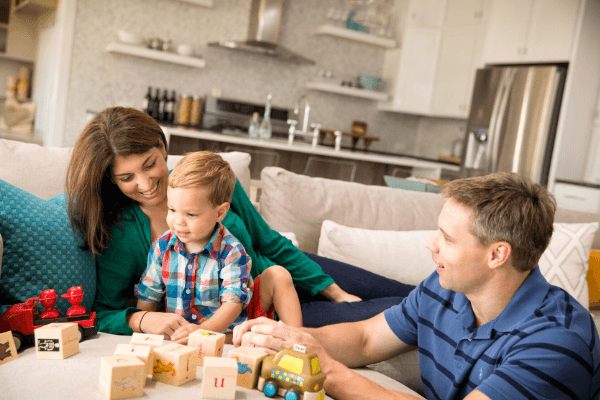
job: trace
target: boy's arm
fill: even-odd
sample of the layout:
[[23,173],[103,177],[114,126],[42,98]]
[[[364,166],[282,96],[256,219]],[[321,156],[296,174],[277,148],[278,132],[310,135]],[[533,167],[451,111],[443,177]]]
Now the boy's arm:
[[238,318],[242,311],[243,305],[242,303],[228,302],[224,302],[210,318],[200,322],[200,325],[192,324],[183,326],[175,331],[170,337],[172,341],[178,342],[180,344],[187,344],[187,339],[190,333],[198,329],[202,329],[217,332],[222,332],[225,330]]

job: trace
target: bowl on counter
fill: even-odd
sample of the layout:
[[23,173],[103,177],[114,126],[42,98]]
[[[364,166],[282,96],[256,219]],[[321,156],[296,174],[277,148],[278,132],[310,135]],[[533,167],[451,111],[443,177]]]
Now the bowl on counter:
[[359,82],[361,85],[363,89],[369,90],[373,91],[377,89],[381,83],[381,78],[375,75],[361,74],[359,78]]
[[119,39],[122,43],[132,45],[142,45],[144,40],[140,37],[136,35],[123,30],[119,30],[117,33]]
[[178,45],[176,50],[179,55],[186,56],[192,56],[194,52],[194,50],[192,46],[187,44],[182,44]]

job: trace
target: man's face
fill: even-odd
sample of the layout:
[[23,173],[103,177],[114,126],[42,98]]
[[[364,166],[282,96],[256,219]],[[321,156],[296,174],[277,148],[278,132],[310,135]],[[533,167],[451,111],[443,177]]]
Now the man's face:
[[432,251],[432,259],[438,265],[437,269],[440,285],[445,289],[462,293],[466,295],[477,294],[484,286],[491,276],[491,270],[487,267],[491,256],[491,246],[482,246],[477,237],[472,234],[470,229],[471,225],[472,211],[464,205],[449,198],[445,203],[438,219],[438,231],[426,241],[426,247]]

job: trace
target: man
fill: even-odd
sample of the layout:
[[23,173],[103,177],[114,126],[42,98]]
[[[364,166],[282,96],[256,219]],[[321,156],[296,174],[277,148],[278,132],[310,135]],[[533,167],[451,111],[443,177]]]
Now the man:
[[544,188],[514,173],[499,173],[486,176],[453,181],[447,184],[442,193],[447,200],[438,219],[438,231],[425,243],[438,267],[436,271],[419,285],[402,303],[369,320],[354,323],[333,325],[315,329],[292,329],[281,323],[254,320],[239,326],[234,332],[234,343],[239,344],[243,333],[251,329],[248,341],[277,351],[299,342],[318,354],[322,369],[327,375],[325,391],[337,399],[378,398],[409,399],[413,396],[385,389],[348,369],[388,359],[418,346],[421,375],[426,397],[430,399],[469,399],[598,399],[600,391],[600,351],[598,334],[590,314],[562,289],[549,285],[541,274],[537,263],[551,239],[556,206],[553,196]]

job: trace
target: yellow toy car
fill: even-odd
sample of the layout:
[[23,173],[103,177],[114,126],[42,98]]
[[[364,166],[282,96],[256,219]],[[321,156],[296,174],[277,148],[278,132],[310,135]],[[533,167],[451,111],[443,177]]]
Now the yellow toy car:
[[261,372],[258,383],[258,390],[263,391],[266,397],[273,397],[278,394],[288,400],[323,400],[325,397],[325,392],[323,387],[326,376],[321,370],[318,359],[316,354],[312,352],[306,352],[305,346],[296,345],[292,348],[284,349],[274,356],[268,356],[263,360]]

